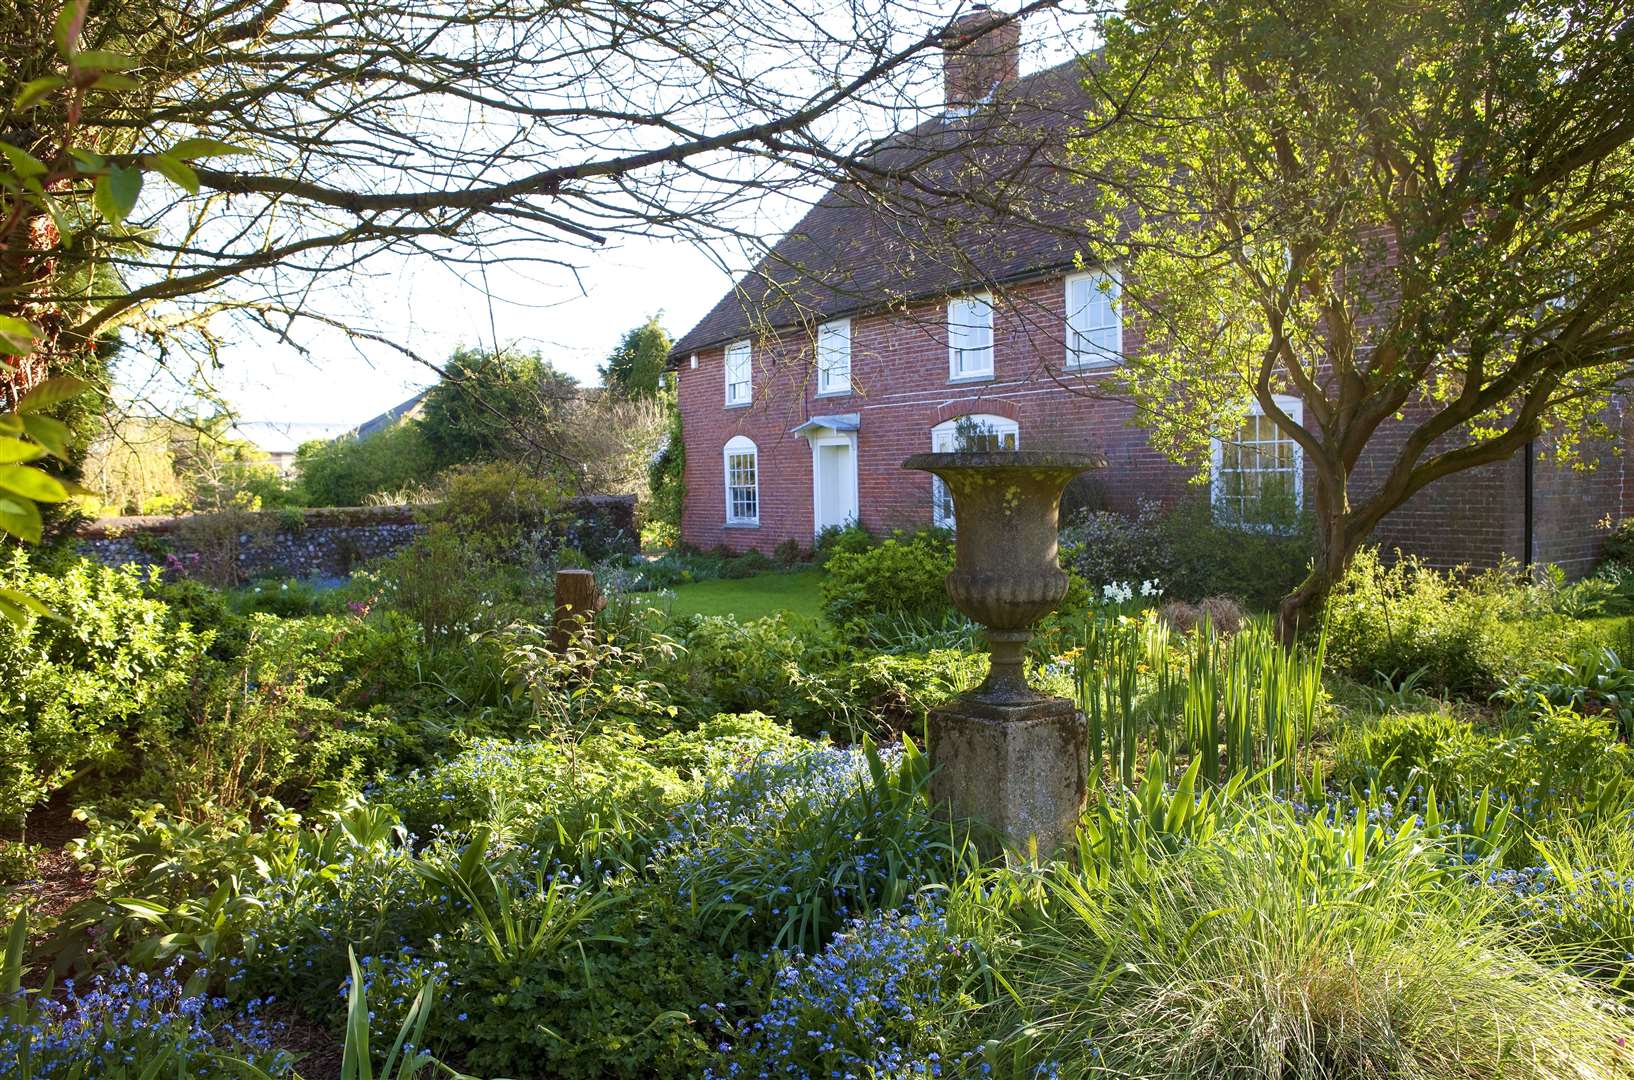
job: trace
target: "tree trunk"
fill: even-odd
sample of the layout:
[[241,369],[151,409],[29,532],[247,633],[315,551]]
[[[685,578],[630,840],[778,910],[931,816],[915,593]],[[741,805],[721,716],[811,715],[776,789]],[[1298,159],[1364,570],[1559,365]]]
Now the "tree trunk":
[[1320,505],[1311,566],[1306,578],[1279,604],[1278,633],[1283,645],[1292,645],[1300,632],[1316,624],[1321,610],[1333,588],[1346,573],[1358,545],[1350,541],[1344,515],[1324,513]]

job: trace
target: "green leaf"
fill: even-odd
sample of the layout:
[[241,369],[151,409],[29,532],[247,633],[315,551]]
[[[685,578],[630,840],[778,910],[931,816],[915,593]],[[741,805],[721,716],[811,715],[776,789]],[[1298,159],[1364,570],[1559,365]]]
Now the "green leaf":
[[38,543],[41,538],[43,526],[38,509],[33,502],[25,499],[13,499],[0,492],[0,529],[27,542]]
[[59,480],[38,469],[22,465],[0,466],[0,491],[8,491],[16,495],[35,502],[63,502],[69,497],[68,491]]
[[35,328],[25,320],[11,316],[0,315],[0,351],[15,355],[23,355],[32,351],[36,334]]
[[50,608],[33,596],[14,589],[0,588],[0,614],[19,626],[26,622],[30,613],[58,621],[62,621]]
[[106,159],[100,155],[90,151],[78,148],[68,148],[68,152],[81,166],[81,172],[99,172],[106,167]]
[[54,75],[33,79],[21,87],[15,102],[15,107],[20,110],[31,108],[43,101],[53,90],[67,84],[66,77]]
[[165,152],[147,156],[146,160],[151,167],[190,194],[197,194],[200,186],[198,175],[191,166]]
[[[66,424],[54,418],[35,413],[29,413],[22,416],[23,424],[31,437],[52,455],[64,461],[68,460],[68,448],[71,434]],[[0,451],[0,457],[5,452]]]
[[202,137],[195,137],[181,140],[165,152],[169,155],[180,160],[192,160],[200,158],[248,153],[246,149],[219,140]]
[[70,60],[71,66],[79,70],[122,71],[135,66],[137,62],[135,58],[119,53],[101,50],[88,50],[74,53]]
[[59,376],[42,381],[23,397],[18,406],[18,413],[29,413],[42,412],[75,398],[92,389],[92,385],[80,379],[64,376]]
[[59,52],[64,58],[69,57],[76,48],[85,10],[88,5],[88,0],[68,0],[58,14],[54,24],[53,36]]
[[123,92],[139,89],[142,84],[137,80],[128,76],[112,73],[106,73],[99,76],[88,88],[94,90]]
[[41,446],[19,439],[0,436],[0,465],[18,463],[35,460],[46,452]]
[[5,142],[0,142],[0,153],[4,154],[11,166],[13,172],[21,179],[36,178],[47,174],[48,170],[46,165],[27,151]]
[[116,225],[122,223],[135,205],[142,186],[143,176],[140,170],[115,165],[95,182],[93,201],[98,212],[111,223]]

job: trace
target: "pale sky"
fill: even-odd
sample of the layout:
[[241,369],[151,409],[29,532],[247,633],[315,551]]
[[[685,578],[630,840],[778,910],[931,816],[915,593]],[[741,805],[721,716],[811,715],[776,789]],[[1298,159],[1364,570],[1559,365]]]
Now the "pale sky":
[[[679,239],[618,239],[599,249],[571,254],[578,270],[501,261],[489,265],[486,280],[472,267],[451,268],[425,258],[376,257],[356,272],[321,282],[312,308],[407,346],[426,359],[440,364],[458,346],[513,346],[535,351],[586,384],[597,382],[596,369],[624,333],[654,313],[677,338],[694,325],[754,260],[749,254],[723,246],[710,253]],[[306,322],[290,332],[309,354],[274,340],[266,331],[216,327],[227,335],[211,385],[246,424],[349,429],[402,402],[435,380],[437,374],[387,346],[349,341],[342,333]],[[809,189],[743,207],[737,222],[769,243],[793,227],[815,191]],[[1084,47],[1057,24],[1024,29],[1023,72],[1051,66]],[[187,404],[175,379],[154,378],[150,366],[134,360],[121,373],[120,383],[131,397],[175,406]],[[933,74],[918,106],[887,126],[905,127],[939,109],[940,80]],[[1088,24],[1074,17],[1074,30]]]

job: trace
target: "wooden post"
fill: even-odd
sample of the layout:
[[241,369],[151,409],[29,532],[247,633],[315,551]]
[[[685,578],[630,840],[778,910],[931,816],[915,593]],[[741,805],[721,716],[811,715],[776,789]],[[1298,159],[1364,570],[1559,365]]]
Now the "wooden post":
[[600,594],[592,571],[583,569],[564,569],[558,571],[555,580],[555,605],[552,624],[552,646],[559,653],[565,652],[573,640],[593,630],[596,613],[605,605],[605,600]]

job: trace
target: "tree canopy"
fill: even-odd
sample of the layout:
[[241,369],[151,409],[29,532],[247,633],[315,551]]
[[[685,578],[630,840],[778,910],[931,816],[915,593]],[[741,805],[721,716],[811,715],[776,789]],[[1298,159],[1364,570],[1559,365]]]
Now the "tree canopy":
[[[1285,628],[1320,602],[1359,546],[1390,511],[1434,481],[1505,458],[1547,431],[1551,452],[1567,456],[1598,432],[1611,394],[1634,367],[1634,12],[1615,0],[1558,4],[1516,0],[1417,0],[1385,6],[1368,0],[1186,3],[1137,0],[1105,22],[1106,49],[1093,77],[1105,103],[1093,135],[1074,147],[1086,172],[1098,176],[1089,258],[1121,268],[1124,299],[1146,339],[1102,389],[1134,398],[1160,449],[1206,468],[1212,439],[1232,437],[1254,404],[1302,448],[1313,485],[1317,551],[1310,577],[1284,604]],[[1279,406],[1279,393],[1300,398],[1299,414]]]
[[644,323],[627,331],[599,371],[605,386],[611,391],[625,397],[636,398],[651,398],[657,396],[663,384],[668,356],[673,341],[660,323],[658,315],[653,315]]

